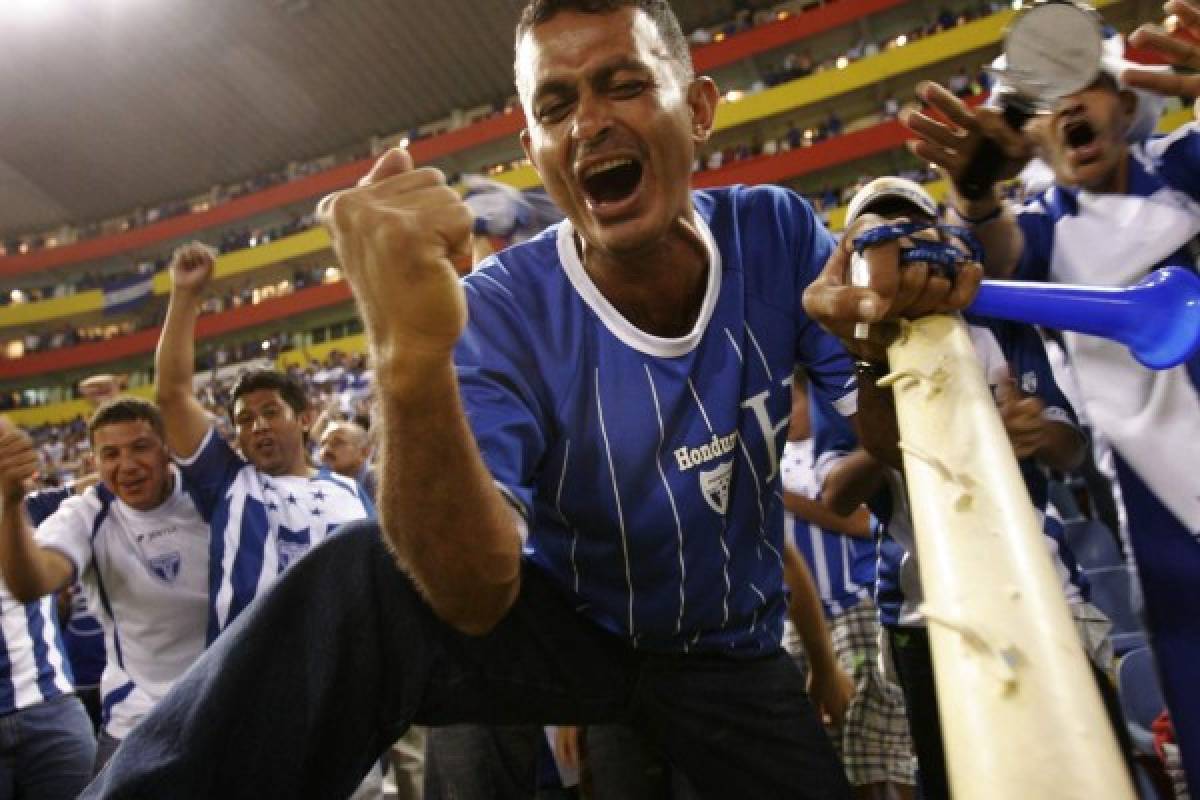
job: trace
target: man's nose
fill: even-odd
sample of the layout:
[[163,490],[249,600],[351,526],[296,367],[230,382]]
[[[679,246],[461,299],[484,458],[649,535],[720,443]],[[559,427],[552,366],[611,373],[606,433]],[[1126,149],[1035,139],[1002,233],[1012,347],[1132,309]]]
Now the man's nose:
[[597,143],[612,127],[611,107],[605,98],[595,92],[584,92],[578,98],[572,134],[576,140],[582,142]]
[[269,427],[267,420],[261,416],[256,416],[252,419],[251,426],[251,431],[263,430],[267,430]]

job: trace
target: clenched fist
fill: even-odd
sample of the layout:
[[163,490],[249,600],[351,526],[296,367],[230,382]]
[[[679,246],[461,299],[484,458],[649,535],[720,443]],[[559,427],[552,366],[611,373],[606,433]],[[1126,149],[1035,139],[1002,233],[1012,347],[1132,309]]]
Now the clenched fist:
[[217,253],[215,249],[200,242],[194,241],[177,248],[173,253],[168,269],[171,279],[173,293],[182,293],[197,294],[207,286],[213,275]]
[[39,465],[38,455],[28,435],[22,430],[13,425],[7,418],[0,417],[0,498],[4,503],[21,502],[26,492],[26,482],[36,475]]
[[410,365],[415,368],[446,361],[466,324],[466,302],[458,277],[470,271],[472,215],[456,191],[446,185],[444,174],[433,168],[414,169],[410,154],[401,148],[385,153],[356,187],[329,195],[318,206],[318,216],[330,233],[339,262],[355,294],[377,367]]

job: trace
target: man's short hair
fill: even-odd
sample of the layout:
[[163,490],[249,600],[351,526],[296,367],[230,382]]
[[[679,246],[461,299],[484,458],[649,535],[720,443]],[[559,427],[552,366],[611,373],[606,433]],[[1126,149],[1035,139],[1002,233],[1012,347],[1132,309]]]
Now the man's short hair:
[[97,429],[108,425],[125,422],[146,421],[161,440],[166,441],[165,427],[160,410],[148,400],[131,396],[117,396],[101,403],[89,419],[87,429],[89,443],[94,443],[94,434]]
[[309,404],[307,395],[303,387],[295,380],[286,374],[272,369],[252,369],[244,372],[239,376],[233,387],[229,407],[230,419],[234,418],[236,403],[241,396],[257,390],[276,390],[287,404],[298,414],[308,410]]
[[690,81],[695,75],[688,42],[670,5],[668,0],[529,0],[522,12],[516,28],[515,42],[518,49],[525,35],[535,26],[547,22],[562,11],[595,14],[611,13],[625,7],[630,7],[643,11],[653,22],[673,58],[683,71],[684,80]]

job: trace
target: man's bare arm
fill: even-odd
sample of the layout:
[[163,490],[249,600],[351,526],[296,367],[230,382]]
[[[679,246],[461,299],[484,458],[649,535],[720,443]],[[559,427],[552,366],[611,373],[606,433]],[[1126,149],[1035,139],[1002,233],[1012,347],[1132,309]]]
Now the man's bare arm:
[[871,538],[870,513],[866,508],[861,506],[848,514],[840,514],[821,502],[808,497],[784,490],[784,507],[794,515],[810,523],[830,531],[857,538]]
[[186,458],[195,454],[210,426],[209,415],[197,398],[193,385],[195,352],[194,347],[195,328],[202,293],[211,279],[216,257],[215,251],[199,243],[192,243],[176,249],[169,267],[172,285],[166,316],[155,355],[155,400],[163,415],[168,447],[175,455]]
[[414,168],[407,151],[393,150],[383,156],[358,187],[325,198],[319,212],[331,232],[338,258],[355,293],[368,338],[379,401],[381,432],[379,508],[381,527],[398,560],[439,616],[463,632],[480,635],[499,622],[517,596],[520,578],[520,542],[516,514],[494,484],[478,450],[461,404],[451,353],[466,324],[465,296],[458,275],[470,269],[471,214],[438,170]]
[[11,593],[22,602],[28,602],[65,587],[72,577],[73,567],[68,559],[60,553],[40,548],[33,539],[33,530],[24,506],[25,485],[36,473],[38,465],[37,455],[28,436],[0,416],[0,570]]

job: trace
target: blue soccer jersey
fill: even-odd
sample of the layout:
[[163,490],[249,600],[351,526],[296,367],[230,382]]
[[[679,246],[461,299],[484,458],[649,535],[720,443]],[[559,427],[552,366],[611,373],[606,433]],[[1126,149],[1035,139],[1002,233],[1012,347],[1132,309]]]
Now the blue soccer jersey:
[[271,586],[287,566],[318,544],[343,523],[374,516],[374,508],[357,482],[322,468],[312,476],[267,476],[236,453],[212,428],[192,458],[180,462],[180,468],[189,481],[197,509],[211,527],[208,633],[209,643],[230,624],[256,596]]
[[798,363],[807,367],[818,395],[849,413],[854,404],[851,362],[838,341],[805,316],[800,297],[832,252],[833,241],[803,200],[780,188],[734,188],[694,193],[696,216],[710,266],[704,299],[693,331],[680,338],[653,337],[630,324],[602,295],[582,267],[571,223],[563,222],[533,240],[500,253],[465,279],[470,323],[454,355],[467,417],[491,474],[527,520],[529,558],[555,579],[583,615],[644,649],[661,651],[716,650],[746,655],[778,649],[785,606],[782,578],[782,505],[778,466],[789,418],[791,373]]

